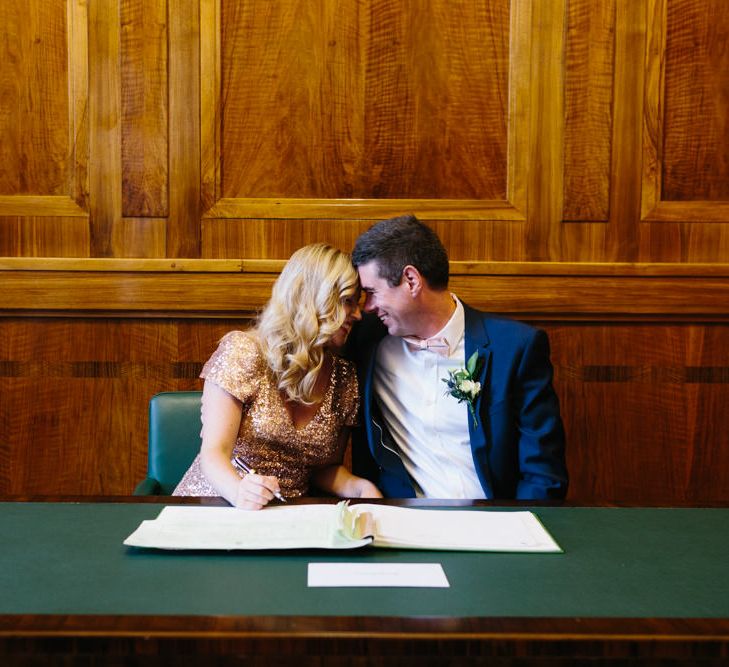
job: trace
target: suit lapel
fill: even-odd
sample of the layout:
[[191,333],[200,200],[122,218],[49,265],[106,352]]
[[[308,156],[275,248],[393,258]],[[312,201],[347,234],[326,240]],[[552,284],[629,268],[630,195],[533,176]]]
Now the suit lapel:
[[464,304],[465,326],[464,336],[465,356],[465,360],[468,360],[474,352],[478,351],[479,356],[482,360],[482,364],[479,375],[478,380],[481,384],[482,390],[478,396],[476,406],[477,414],[480,414],[483,396],[487,393],[487,387],[485,381],[488,376],[488,372],[491,362],[491,352],[490,341],[485,324],[485,319],[476,311]]
[[465,357],[467,361],[473,353],[478,351],[479,357],[483,360],[478,379],[481,385],[481,391],[477,398],[475,408],[480,423],[475,429],[469,413],[469,431],[472,453],[477,474],[488,497],[492,497],[492,487],[489,474],[488,458],[491,442],[487,441],[485,423],[488,418],[488,400],[489,386],[486,379],[490,377],[490,370],[492,354],[485,318],[482,314],[464,304],[465,326],[464,337]]

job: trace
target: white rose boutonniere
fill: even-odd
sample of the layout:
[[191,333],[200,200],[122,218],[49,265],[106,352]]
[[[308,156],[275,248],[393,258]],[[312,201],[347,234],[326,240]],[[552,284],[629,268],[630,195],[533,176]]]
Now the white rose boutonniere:
[[483,359],[478,356],[478,352],[474,352],[466,363],[466,369],[462,368],[455,371],[449,371],[449,378],[441,380],[447,384],[446,394],[452,396],[457,399],[459,403],[466,401],[474,421],[474,428],[478,427],[478,421],[475,406],[476,400],[481,391],[481,386],[480,382],[476,381],[480,371]]

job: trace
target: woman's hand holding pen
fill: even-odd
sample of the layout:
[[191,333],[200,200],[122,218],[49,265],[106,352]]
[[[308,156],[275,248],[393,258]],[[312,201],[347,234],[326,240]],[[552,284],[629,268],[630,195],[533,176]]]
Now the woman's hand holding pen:
[[275,476],[266,476],[253,473],[248,473],[238,482],[237,492],[235,500],[235,506],[242,509],[251,510],[259,510],[269,503],[280,491],[278,480]]
[[[232,460],[234,467],[246,474],[238,485],[235,506],[244,509],[260,509],[275,497],[282,503],[286,502],[280,491],[278,480],[275,476],[261,476],[239,455],[235,455]],[[242,483],[249,480],[247,484]]]

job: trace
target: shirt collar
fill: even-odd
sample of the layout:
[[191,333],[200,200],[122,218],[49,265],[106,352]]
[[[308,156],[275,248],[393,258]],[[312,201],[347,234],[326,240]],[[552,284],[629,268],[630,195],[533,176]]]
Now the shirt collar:
[[455,303],[455,310],[448,321],[441,330],[433,336],[445,338],[448,343],[451,355],[455,349],[456,349],[464,335],[465,327],[465,320],[464,309],[462,304],[455,294],[450,293]]

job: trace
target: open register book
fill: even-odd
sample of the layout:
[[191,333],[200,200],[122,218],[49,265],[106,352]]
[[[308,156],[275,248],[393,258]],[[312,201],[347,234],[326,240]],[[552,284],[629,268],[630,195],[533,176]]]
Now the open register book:
[[420,509],[371,504],[350,505],[343,501],[337,504],[273,506],[260,511],[247,511],[229,507],[166,506],[154,520],[145,520],[123,543],[128,546],[163,549],[243,550],[319,548],[328,549],[349,549],[368,545],[404,549],[487,551],[512,552],[562,552],[559,546],[531,511],[451,510]]

